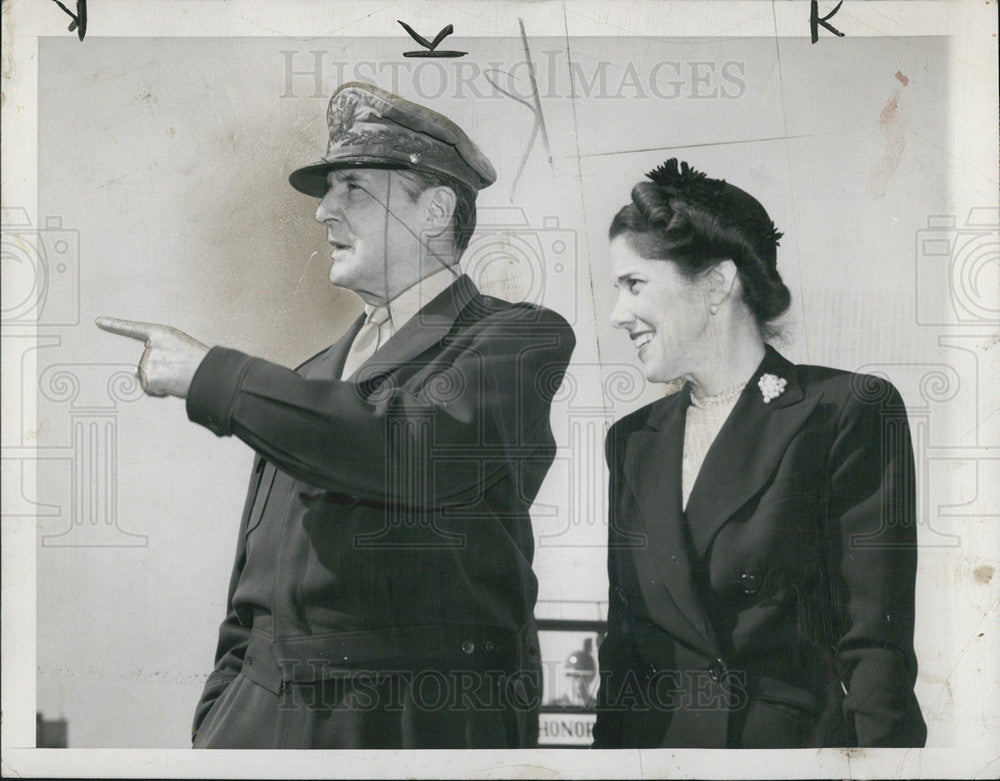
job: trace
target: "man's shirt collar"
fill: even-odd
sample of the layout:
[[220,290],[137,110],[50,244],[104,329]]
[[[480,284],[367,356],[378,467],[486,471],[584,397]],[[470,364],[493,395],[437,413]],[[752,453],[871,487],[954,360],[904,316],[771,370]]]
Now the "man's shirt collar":
[[[457,266],[438,270],[420,280],[383,306],[388,309],[390,334],[396,333],[428,303],[449,287],[460,274]],[[366,303],[365,307],[366,323],[378,307]]]

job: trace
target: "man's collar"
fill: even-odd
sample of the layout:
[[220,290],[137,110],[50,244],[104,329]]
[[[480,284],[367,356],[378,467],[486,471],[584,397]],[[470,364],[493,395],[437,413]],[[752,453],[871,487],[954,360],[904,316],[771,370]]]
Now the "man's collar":
[[[459,274],[457,265],[454,272],[449,267],[442,268],[423,278],[416,283],[399,294],[385,305],[389,312],[389,318],[393,332],[397,331],[428,303],[453,284]],[[366,320],[370,318],[372,313],[377,307],[371,304],[365,304],[365,310]]]

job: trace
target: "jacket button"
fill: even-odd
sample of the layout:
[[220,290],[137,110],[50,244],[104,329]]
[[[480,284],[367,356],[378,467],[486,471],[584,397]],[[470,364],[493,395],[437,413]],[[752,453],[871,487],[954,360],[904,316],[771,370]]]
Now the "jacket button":
[[718,683],[725,672],[725,666],[721,659],[716,659],[708,668],[709,675],[712,681]]
[[253,657],[248,656],[246,659],[246,663],[248,666],[252,666],[253,662]]
[[470,641],[466,641],[462,643],[461,650],[466,654],[472,654],[475,650],[475,645]]
[[487,641],[485,644],[485,651],[490,652],[495,651],[496,647],[495,643],[491,641]]
[[742,573],[740,576],[740,586],[745,593],[749,595],[755,594],[759,589],[759,584],[756,575],[753,573]]

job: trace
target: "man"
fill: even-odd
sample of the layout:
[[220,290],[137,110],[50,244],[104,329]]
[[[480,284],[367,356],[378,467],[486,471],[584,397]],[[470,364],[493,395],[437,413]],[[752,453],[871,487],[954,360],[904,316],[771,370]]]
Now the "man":
[[455,267],[475,225],[475,193],[495,180],[492,165],[460,128],[445,117],[369,85],[349,82],[334,94],[328,107],[329,145],[321,161],[291,174],[293,187],[321,199],[316,213],[333,247],[330,280],[361,295],[366,311],[337,343],[293,371],[225,347],[210,348],[171,328],[100,319],[100,327],[147,342],[138,372],[147,394],[186,396],[188,417],[222,436],[237,435],[256,451],[215,665],[197,709],[194,726],[195,747],[327,748],[516,747],[527,745],[537,697],[539,659],[532,614],[536,593],[529,508],[555,454],[548,409],[575,345],[571,329],[561,317],[543,308],[485,297]]

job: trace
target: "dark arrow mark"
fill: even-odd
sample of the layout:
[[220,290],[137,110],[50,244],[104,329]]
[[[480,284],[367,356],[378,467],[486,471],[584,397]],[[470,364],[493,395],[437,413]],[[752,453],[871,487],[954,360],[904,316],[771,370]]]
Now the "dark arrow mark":
[[453,32],[453,25],[449,24],[439,32],[432,42],[427,42],[429,41],[404,22],[398,20],[398,22],[408,33],[414,40],[424,46],[428,49],[433,50],[446,37]]
[[86,33],[87,23],[87,17],[86,0],[77,0],[76,5],[76,15],[71,11],[59,0],[53,0],[72,20],[68,28],[70,32],[76,30],[80,41],[83,41]]
[[436,47],[440,42],[454,31],[453,24],[447,24],[432,41],[428,40],[403,21],[397,20],[403,28],[416,42],[425,47],[426,51],[421,50],[404,52],[403,57],[459,57],[468,53],[466,52],[447,50],[437,51]]

